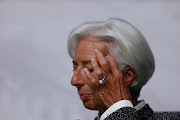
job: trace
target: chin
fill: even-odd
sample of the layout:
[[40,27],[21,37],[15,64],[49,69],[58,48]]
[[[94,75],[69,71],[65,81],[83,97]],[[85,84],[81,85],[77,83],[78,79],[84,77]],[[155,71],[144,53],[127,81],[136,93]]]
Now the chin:
[[90,102],[83,102],[84,107],[90,110],[98,110],[97,105],[94,104],[96,103]]
[[93,110],[101,111],[105,111],[107,108],[104,104],[100,102],[88,101],[83,101],[83,104],[86,109]]

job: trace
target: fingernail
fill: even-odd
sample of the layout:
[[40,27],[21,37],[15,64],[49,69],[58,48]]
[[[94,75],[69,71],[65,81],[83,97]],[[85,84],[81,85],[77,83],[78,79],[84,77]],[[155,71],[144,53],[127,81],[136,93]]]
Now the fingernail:
[[95,52],[98,52],[98,49],[95,49]]
[[95,59],[93,57],[91,61],[94,61]]
[[87,72],[88,71],[87,68],[84,68],[84,72]]

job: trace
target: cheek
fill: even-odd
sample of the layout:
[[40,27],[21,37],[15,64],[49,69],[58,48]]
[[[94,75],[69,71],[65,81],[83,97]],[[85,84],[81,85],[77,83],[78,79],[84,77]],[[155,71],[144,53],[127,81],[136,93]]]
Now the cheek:
[[93,102],[97,105],[103,104],[102,103],[102,102],[100,98],[99,93],[96,91],[94,91],[93,94]]
[[97,101],[95,102],[99,101],[100,98],[97,90],[93,89],[92,87],[87,84],[86,83],[86,87],[85,85],[87,91],[90,91],[92,95],[91,100],[93,101]]
[[88,109],[95,110],[99,110],[99,108],[104,108],[104,105],[101,99],[100,98],[99,94],[96,90],[90,89],[92,88],[87,85],[86,88],[86,90],[91,91],[92,95],[87,101],[83,101],[84,106]]
[[93,101],[92,99],[93,103],[94,109],[99,110],[101,108],[105,108],[105,106],[100,97],[98,93],[99,92],[95,92],[93,97]]

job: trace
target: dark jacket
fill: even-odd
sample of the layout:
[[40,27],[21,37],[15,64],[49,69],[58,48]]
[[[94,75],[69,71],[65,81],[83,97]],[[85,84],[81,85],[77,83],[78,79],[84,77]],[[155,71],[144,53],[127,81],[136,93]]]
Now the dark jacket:
[[[129,107],[124,107],[119,109],[111,114],[106,118],[104,119],[107,120],[180,120],[180,112],[153,112],[153,111],[149,106],[147,103],[144,107],[137,111],[136,109]],[[97,119],[96,117],[95,120]]]

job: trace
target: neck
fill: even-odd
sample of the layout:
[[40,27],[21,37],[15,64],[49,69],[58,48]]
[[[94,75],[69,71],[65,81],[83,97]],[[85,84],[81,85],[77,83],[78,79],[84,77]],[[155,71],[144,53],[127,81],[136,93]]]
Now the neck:
[[134,107],[138,104],[141,102],[136,100],[138,99],[132,99],[131,101]]
[[100,116],[108,109],[105,105],[105,107],[100,107],[102,108],[104,109],[99,110],[98,116],[99,115]]

